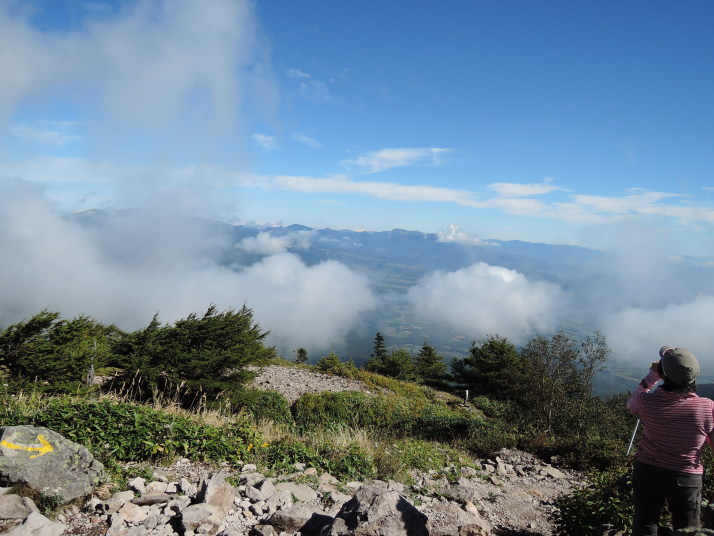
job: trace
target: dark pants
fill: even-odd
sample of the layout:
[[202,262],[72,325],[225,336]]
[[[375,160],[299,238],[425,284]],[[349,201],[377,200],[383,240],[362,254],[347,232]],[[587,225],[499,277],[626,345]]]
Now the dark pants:
[[633,476],[634,523],[632,536],[656,536],[661,512],[666,499],[672,518],[672,524],[674,529],[700,526],[700,510],[702,479],[702,475],[685,473],[670,470],[639,462],[635,462]]

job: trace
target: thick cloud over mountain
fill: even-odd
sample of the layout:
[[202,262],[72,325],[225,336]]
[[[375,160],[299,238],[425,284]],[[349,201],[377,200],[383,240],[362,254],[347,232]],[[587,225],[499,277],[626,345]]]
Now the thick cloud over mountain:
[[470,267],[451,272],[437,271],[426,277],[408,291],[408,298],[416,314],[426,321],[449,325],[464,332],[471,333],[474,338],[496,333],[521,344],[534,334],[550,332],[557,327],[561,316],[567,308],[565,293],[556,284],[529,281],[524,275],[513,270],[478,262]]
[[277,253],[249,266],[225,267],[216,260],[229,243],[205,222],[188,217],[176,208],[159,212],[148,206],[108,220],[102,225],[86,228],[56,212],[37,188],[19,183],[0,185],[0,246],[5,260],[0,265],[0,323],[4,326],[45,309],[60,311],[65,317],[87,314],[127,329],[136,329],[148,323],[154,313],[158,312],[162,321],[169,322],[193,312],[202,312],[212,302],[222,308],[249,306],[263,329],[271,331],[269,342],[274,344],[326,348],[340,339],[376,301],[370,290],[367,278],[336,262],[326,262],[308,266],[293,253]]

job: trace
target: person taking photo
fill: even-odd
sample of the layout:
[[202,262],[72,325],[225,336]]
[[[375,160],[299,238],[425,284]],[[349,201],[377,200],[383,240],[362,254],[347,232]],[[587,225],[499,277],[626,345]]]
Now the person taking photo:
[[[643,431],[635,456],[633,475],[633,499],[634,505],[633,536],[656,536],[660,517],[665,500],[669,508],[674,529],[700,526],[700,509],[703,467],[701,463],[701,456],[706,444],[712,445],[714,438],[714,400],[697,396],[695,380],[700,372],[700,365],[696,357],[688,349],[665,346],[660,349],[660,360],[652,363],[647,375],[632,394],[626,405],[631,413],[638,415],[643,426]],[[652,389],[660,380],[664,381],[658,388]]]

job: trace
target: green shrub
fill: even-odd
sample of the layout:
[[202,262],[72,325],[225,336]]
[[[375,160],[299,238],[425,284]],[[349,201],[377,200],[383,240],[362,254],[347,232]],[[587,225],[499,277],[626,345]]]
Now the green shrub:
[[355,480],[364,480],[376,477],[375,460],[366,453],[357,445],[350,445],[345,448],[339,447],[332,445],[325,445],[320,450],[321,455],[325,457],[328,461],[328,472],[337,478],[344,481]]
[[237,461],[246,456],[248,444],[256,442],[256,433],[248,423],[238,422],[222,427],[208,425],[186,417],[170,415],[145,406],[107,401],[94,402],[85,400],[77,402],[66,399],[54,399],[31,418],[32,424],[49,428],[69,439],[85,446],[102,461],[112,459],[120,461],[146,461],[169,460],[177,456],[206,461]]
[[510,401],[509,402],[494,400],[484,396],[477,396],[470,400],[472,406],[481,411],[486,416],[491,418],[508,419],[512,419],[517,412],[517,410]]
[[276,441],[267,446],[262,453],[262,460],[268,468],[281,472],[288,471],[294,471],[294,465],[297,463],[302,463],[315,468],[324,468],[325,464],[324,461],[317,451],[304,443],[289,439]]
[[386,433],[395,437],[409,437],[426,440],[434,440],[446,442],[468,442],[469,448],[474,447],[476,452],[489,454],[502,448],[515,446],[515,436],[504,423],[499,426],[499,421],[487,421],[475,415],[453,410],[444,405],[430,404],[410,404],[410,399],[393,396],[372,396],[357,392],[324,393],[303,395],[293,406],[293,413],[296,424],[303,430],[319,427],[336,427],[365,428]]
[[302,463],[309,467],[313,467],[321,471],[325,471],[342,480],[363,479],[373,478],[376,473],[374,460],[357,445],[350,445],[346,447],[338,447],[334,445],[326,444],[315,446],[291,439],[274,442],[261,451],[261,460],[271,469],[281,472],[293,472],[295,463]]
[[289,403],[285,397],[279,393],[272,391],[264,391],[253,389],[242,389],[231,393],[230,398],[233,411],[237,412],[244,409],[252,415],[256,421],[265,420],[269,420],[278,423],[284,423],[291,424],[293,421]]
[[323,357],[316,363],[316,367],[323,372],[335,372],[340,371],[343,365],[340,359],[334,351],[331,351],[328,355]]
[[554,518],[559,535],[566,536],[577,534],[584,536],[596,535],[599,527],[604,524],[611,524],[627,532],[631,529],[633,512],[631,470],[631,466],[620,466],[601,472],[595,472],[591,474],[589,484],[557,499],[555,503],[557,509]]
[[522,434],[519,440],[519,447],[540,457],[545,459],[555,456],[560,457],[564,463],[572,467],[583,470],[595,469],[600,470],[605,470],[613,466],[617,466],[627,463],[626,453],[628,444],[621,440],[600,436],[593,433],[581,435],[558,436],[550,434],[540,433],[531,435]]
[[384,398],[376,397],[353,391],[345,391],[341,392],[325,392],[317,394],[309,393],[300,397],[293,405],[293,416],[296,424],[304,429],[320,426],[344,426],[356,428],[385,428],[390,421],[390,415]]

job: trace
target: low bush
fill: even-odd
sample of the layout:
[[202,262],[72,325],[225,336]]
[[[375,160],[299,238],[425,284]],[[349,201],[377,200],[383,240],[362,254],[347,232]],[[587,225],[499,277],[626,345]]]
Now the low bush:
[[236,412],[243,410],[247,411],[256,421],[265,420],[270,420],[277,423],[281,423],[290,424],[294,422],[288,401],[284,396],[277,392],[252,389],[242,389],[231,393],[230,398],[232,410]]
[[296,424],[303,429],[327,426],[343,426],[384,431],[400,436],[407,436],[425,439],[434,439],[448,441],[470,437],[483,426],[482,419],[460,411],[453,410],[445,405],[431,404],[425,401],[416,405],[410,398],[395,396],[373,396],[358,392],[346,391],[303,395],[293,406],[293,414]]
[[398,402],[390,401],[383,397],[376,397],[353,391],[343,392],[327,392],[316,394],[308,393],[299,398],[293,406],[293,414],[296,424],[303,429],[308,429],[316,427],[345,426],[355,428],[387,429],[394,423],[394,413],[405,413],[405,409],[397,408]]

